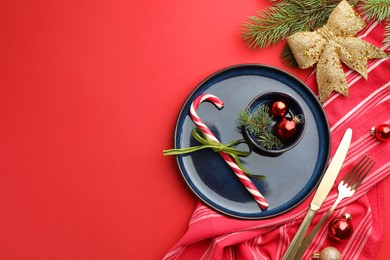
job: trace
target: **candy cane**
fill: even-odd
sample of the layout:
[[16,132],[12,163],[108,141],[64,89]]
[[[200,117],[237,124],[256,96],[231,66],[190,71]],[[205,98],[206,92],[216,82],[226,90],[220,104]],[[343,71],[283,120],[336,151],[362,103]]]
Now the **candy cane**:
[[[241,182],[253,197],[262,210],[266,208],[270,205],[268,203],[258,190],[256,186],[253,183],[247,176],[239,167],[234,160],[229,154],[223,152],[219,152],[219,153],[234,172]],[[209,94],[202,94],[196,98],[192,103],[190,109],[190,114],[191,118],[197,127],[209,138],[215,142],[220,143],[219,141],[211,131],[199,117],[196,112],[198,107],[202,102],[207,100],[211,102],[220,109],[224,106],[224,103],[217,97],[213,95]]]

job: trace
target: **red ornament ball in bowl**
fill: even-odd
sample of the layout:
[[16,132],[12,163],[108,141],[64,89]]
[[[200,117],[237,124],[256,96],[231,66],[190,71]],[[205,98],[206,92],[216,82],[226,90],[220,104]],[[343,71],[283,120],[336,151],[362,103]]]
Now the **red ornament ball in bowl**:
[[303,120],[303,116],[302,115],[299,115],[295,116],[291,119],[283,118],[280,122],[276,124],[275,129],[275,134],[280,138],[283,140],[287,140],[288,139],[293,138],[296,133],[297,129],[297,125],[301,124]]
[[285,118],[277,124],[275,128],[275,132],[278,137],[284,140],[293,137],[296,132],[296,124],[292,121],[288,120]]
[[273,102],[270,108],[270,111],[273,116],[282,117],[283,117],[287,114],[288,110],[288,107],[285,102],[281,101],[277,101]]

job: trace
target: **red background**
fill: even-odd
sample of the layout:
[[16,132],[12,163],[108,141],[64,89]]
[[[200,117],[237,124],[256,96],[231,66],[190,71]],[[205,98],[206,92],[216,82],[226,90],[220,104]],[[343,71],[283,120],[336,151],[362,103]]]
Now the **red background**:
[[[263,63],[284,69],[304,80],[311,70],[291,70],[283,66],[279,58],[282,44],[260,50],[250,50],[240,38],[241,23],[269,4],[266,0],[192,1],[172,0],[164,1],[82,0],[72,1],[15,1],[2,1],[0,5],[0,197],[0,259],[160,259],[184,233],[197,200],[187,188],[181,178],[173,157],[162,157],[162,150],[172,148],[175,120],[182,104],[189,93],[202,79],[221,68],[241,63]],[[388,259],[390,249],[383,246],[377,259]],[[388,226],[383,245],[389,244],[390,230]],[[390,194],[390,180],[386,179],[386,192]]]

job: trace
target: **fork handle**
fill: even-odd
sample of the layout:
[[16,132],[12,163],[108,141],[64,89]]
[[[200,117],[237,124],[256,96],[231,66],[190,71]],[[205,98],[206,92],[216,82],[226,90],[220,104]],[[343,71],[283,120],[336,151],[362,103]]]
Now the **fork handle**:
[[301,244],[308,229],[314,216],[318,210],[318,208],[314,209],[315,208],[310,207],[309,211],[308,211],[292,241],[290,245],[284,255],[282,259],[285,260],[293,260],[296,253]]
[[336,200],[332,206],[328,211],[321,219],[308,235],[302,242],[295,256],[295,259],[301,259],[307,248],[308,248],[314,237],[318,232],[325,222],[330,216],[333,212],[334,210],[343,198],[342,196],[338,196]]

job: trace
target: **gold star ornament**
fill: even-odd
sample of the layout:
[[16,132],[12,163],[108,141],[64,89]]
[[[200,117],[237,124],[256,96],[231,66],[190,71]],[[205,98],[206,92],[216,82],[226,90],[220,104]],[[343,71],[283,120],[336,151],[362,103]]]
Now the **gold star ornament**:
[[350,4],[346,0],[342,0],[335,8],[330,15],[326,25],[313,32],[298,32],[287,38],[288,44],[300,68],[309,68],[317,63],[317,73],[316,77],[318,86],[319,97],[321,103],[325,102],[333,91],[338,92],[348,97],[348,88],[341,61],[350,68],[354,70],[367,80],[367,60],[375,58],[387,58],[388,56],[384,51],[369,43],[355,37],[356,33],[363,29],[365,26],[363,19],[355,12]]

